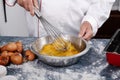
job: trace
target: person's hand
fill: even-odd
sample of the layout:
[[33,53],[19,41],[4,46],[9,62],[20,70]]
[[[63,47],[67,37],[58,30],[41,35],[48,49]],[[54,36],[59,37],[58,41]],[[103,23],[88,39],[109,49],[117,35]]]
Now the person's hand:
[[93,32],[91,24],[87,21],[85,21],[85,23],[84,21],[80,27],[80,30],[79,37],[81,37],[88,41],[89,40],[93,37]]
[[38,1],[36,0],[17,0],[17,3],[28,11],[30,11],[30,14],[33,15],[34,15],[34,6],[38,8]]

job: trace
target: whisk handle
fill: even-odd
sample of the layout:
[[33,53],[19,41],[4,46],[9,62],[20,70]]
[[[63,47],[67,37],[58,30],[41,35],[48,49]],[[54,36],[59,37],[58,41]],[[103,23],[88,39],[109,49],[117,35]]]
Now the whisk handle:
[[35,7],[34,6],[34,11],[35,15],[39,18],[41,17],[41,13],[40,13],[39,9],[38,9]]

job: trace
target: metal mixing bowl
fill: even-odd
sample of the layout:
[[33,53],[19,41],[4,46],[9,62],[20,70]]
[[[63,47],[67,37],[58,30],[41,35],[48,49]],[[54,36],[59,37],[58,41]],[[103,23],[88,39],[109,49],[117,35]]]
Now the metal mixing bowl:
[[79,60],[80,56],[81,56],[85,54],[86,54],[89,49],[90,48],[88,44],[84,39],[68,35],[64,35],[64,39],[67,40],[69,40],[79,51],[79,53],[72,56],[62,57],[58,57],[54,56],[44,55],[39,53],[41,48],[46,44],[51,43],[51,39],[50,36],[43,37],[39,38],[31,44],[30,48],[38,57],[38,59],[45,63],[46,63],[53,66],[66,66],[71,65],[75,63]]

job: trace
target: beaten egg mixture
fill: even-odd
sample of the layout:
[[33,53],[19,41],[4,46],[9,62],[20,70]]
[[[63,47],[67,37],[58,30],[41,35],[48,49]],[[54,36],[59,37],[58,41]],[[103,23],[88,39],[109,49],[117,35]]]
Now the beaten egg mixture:
[[75,48],[76,47],[72,44],[70,43],[72,42],[67,42],[67,45],[69,45],[69,49],[68,47],[65,51],[57,50],[54,46],[55,43],[53,42],[54,43],[44,45],[42,49],[41,49],[39,53],[42,54],[52,56],[62,57],[65,56],[71,56],[76,54],[80,52]]

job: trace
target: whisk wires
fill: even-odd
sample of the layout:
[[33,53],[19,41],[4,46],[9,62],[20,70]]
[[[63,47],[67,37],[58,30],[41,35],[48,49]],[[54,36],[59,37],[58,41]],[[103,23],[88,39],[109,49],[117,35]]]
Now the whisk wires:
[[46,19],[41,16],[40,18],[41,22],[43,25],[47,33],[48,34],[49,34],[52,40],[53,42],[54,40],[53,45],[57,50],[63,51],[66,51],[68,48],[67,42],[64,38],[63,40],[63,36],[62,32],[61,32],[47,21]]
[[38,9],[35,7],[34,10],[35,10],[35,14],[40,20],[42,24],[48,35],[50,35],[50,36],[52,40],[53,42],[54,40],[53,45],[55,48],[56,49],[61,51],[65,51],[69,48],[70,44],[68,46],[68,40],[67,42],[64,38],[63,40],[63,33],[57,29],[57,28],[52,25],[42,16],[41,15]]

